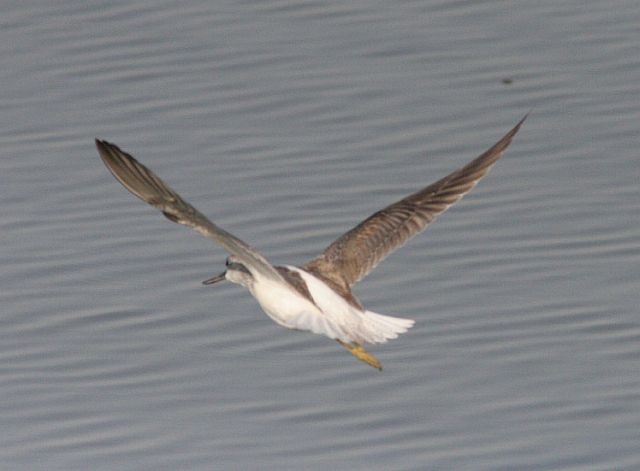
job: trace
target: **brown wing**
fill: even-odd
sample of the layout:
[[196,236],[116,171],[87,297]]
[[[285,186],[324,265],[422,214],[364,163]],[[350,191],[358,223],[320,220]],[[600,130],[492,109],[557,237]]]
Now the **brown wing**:
[[511,143],[513,138],[527,117],[526,115],[519,123],[492,147],[470,163],[423,189],[377,212],[337,239],[320,255],[306,264],[304,268],[325,280],[333,287],[343,293],[350,293],[350,286],[364,277],[380,262],[392,252],[403,245],[411,238],[425,229],[434,218],[445,211],[473,188],[481,178],[485,176]]
[[115,145],[108,142],[96,139],[96,146],[104,163],[118,181],[128,190],[137,197],[160,210],[171,221],[191,227],[203,235],[217,242],[229,252],[235,255],[246,264],[247,268],[256,270],[269,278],[281,280],[281,276],[271,264],[258,252],[243,241],[216,225],[181,197],[149,169]]

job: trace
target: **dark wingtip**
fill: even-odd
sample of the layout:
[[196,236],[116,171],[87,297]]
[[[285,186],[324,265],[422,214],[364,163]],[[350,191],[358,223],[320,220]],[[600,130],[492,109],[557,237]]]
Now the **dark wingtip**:
[[519,129],[533,111],[533,108],[531,108],[523,117],[518,123],[516,126],[516,129]]
[[494,160],[497,160],[511,143],[513,139],[519,131],[522,126],[529,116],[532,110],[531,110],[526,113],[514,127],[499,141],[481,156],[479,159],[483,157],[498,151],[496,154],[497,158]]
[[99,152],[100,151],[104,151],[108,150],[110,146],[114,146],[107,141],[96,137],[95,140],[95,144]]
[[533,110],[529,110],[520,120],[514,127],[510,132],[509,135],[513,136],[516,134],[527,119],[532,111]]

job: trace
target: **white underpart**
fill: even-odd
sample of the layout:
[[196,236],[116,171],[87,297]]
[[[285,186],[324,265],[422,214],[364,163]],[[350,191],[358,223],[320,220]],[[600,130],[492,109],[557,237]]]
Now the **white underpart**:
[[371,343],[383,343],[405,332],[414,325],[414,320],[388,316],[361,310],[351,305],[322,281],[309,273],[292,266],[287,266],[287,268],[298,273],[304,280],[315,304],[311,302],[290,286],[261,277],[256,278],[251,291],[265,312],[278,324],[291,329],[309,331],[346,342]]

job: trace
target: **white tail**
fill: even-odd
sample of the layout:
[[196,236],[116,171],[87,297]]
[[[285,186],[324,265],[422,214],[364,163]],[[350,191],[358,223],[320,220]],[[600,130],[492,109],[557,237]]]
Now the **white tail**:
[[405,333],[409,329],[415,324],[415,320],[389,316],[380,314],[370,311],[366,311],[362,313],[362,318],[364,330],[362,333],[363,340],[369,343],[385,343],[387,340],[397,338],[399,334]]

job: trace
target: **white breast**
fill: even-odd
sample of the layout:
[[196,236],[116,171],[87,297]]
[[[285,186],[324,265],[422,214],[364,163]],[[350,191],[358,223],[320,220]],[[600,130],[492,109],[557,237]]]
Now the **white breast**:
[[287,284],[263,278],[257,278],[250,290],[252,294],[257,300],[262,308],[276,323],[289,328],[297,328],[295,325],[295,319],[302,312],[315,312],[319,315],[320,313],[317,307],[307,299],[299,294],[295,289]]

